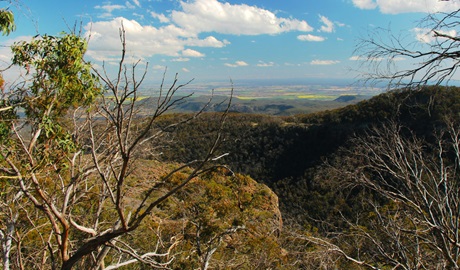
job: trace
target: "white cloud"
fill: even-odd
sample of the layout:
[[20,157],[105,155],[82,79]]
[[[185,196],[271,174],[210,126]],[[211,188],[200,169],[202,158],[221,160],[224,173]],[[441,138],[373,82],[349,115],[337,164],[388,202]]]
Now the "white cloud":
[[275,34],[291,31],[301,31],[305,32],[314,30],[306,21],[294,19],[289,19],[277,17],[273,12],[255,6],[251,6],[244,4],[238,5],[234,5],[227,3],[221,3],[216,0],[196,0],[192,2],[181,2],[182,11],[172,11],[171,16],[172,20],[178,25],[194,33],[209,32],[213,32],[229,34],[244,35]]
[[340,63],[340,61],[334,60],[313,60],[309,63],[312,65],[332,65]]
[[[144,25],[135,20],[131,20],[121,17],[113,18],[112,12],[130,7],[140,7],[140,2],[136,0],[125,0],[125,5],[99,5],[94,7],[105,12],[103,16],[112,19],[88,23],[85,27],[86,35],[91,37],[87,54],[92,60],[101,61],[117,61],[121,52],[121,44],[119,38],[119,28],[123,25],[126,32],[126,40],[128,52],[130,57],[143,60],[154,55],[163,55],[175,57],[201,57],[206,56],[190,47],[206,47],[221,48],[231,44],[227,39],[219,40],[213,35],[203,35],[211,32],[235,35],[248,35],[277,34],[290,31],[306,32],[314,30],[306,21],[293,18],[283,18],[268,10],[254,6],[243,4],[236,4],[222,3],[217,0],[202,0],[180,1],[180,10],[174,10],[167,14],[162,14],[151,11],[148,12],[152,17],[157,19],[163,24],[157,25]],[[302,40],[308,40],[321,41],[325,38],[308,35],[304,37],[298,36]],[[330,28],[330,21],[324,17],[323,21],[325,25],[322,29],[328,32]],[[231,64],[230,65],[244,66],[245,65]]]
[[301,35],[297,36],[297,40],[298,39],[302,41],[305,41],[320,42],[324,41],[325,39],[324,37],[311,35],[312,34],[308,34],[306,35]]
[[393,60],[392,61],[396,62],[399,61],[403,61],[408,60],[406,58],[402,57],[395,57],[391,59]]
[[186,68],[182,68],[182,71],[186,72],[190,72],[191,71]]
[[334,23],[327,18],[327,17],[320,15],[320,21],[324,24],[320,29],[321,32],[325,32],[330,33],[334,31]]
[[105,11],[103,13],[98,15],[99,18],[108,18],[113,17],[113,16],[112,12],[116,10],[122,10],[127,8],[132,9],[136,7],[132,5],[132,4],[127,1],[126,3],[125,1],[125,5],[114,5],[110,4],[102,5],[98,5],[93,8],[98,9]]
[[[435,33],[431,29],[425,28],[415,28],[411,31],[415,32],[416,38],[419,42],[426,43],[431,43],[435,41],[436,41]],[[441,30],[437,32],[442,35],[446,35],[450,37],[457,37],[457,31],[453,29],[449,31],[443,31]],[[442,36],[437,38],[442,39]]]
[[365,61],[366,59],[360,56],[351,56],[349,59],[349,60],[354,61]]
[[434,40],[433,33],[431,33],[431,29],[421,28],[415,28],[411,30],[414,32],[415,32],[416,38],[419,42],[425,43],[429,43],[433,41]]
[[219,48],[224,47],[229,44],[230,44],[230,42],[226,40],[220,41],[214,37],[212,36],[208,36],[207,38],[201,39],[191,38],[187,40],[187,44],[190,46],[203,47],[212,47]]
[[131,9],[135,9],[136,7],[136,6],[132,4],[128,1],[126,1],[125,4],[126,8]]
[[145,18],[143,14],[140,14],[135,12],[131,14],[133,15],[133,16],[140,19],[140,20],[144,20],[144,18]]
[[167,18],[164,14],[160,14],[153,12],[150,13],[152,17],[157,19],[162,23],[168,23],[170,22],[169,18]]
[[175,62],[187,62],[191,60],[188,58],[178,57],[180,58],[176,58],[171,61]]
[[297,64],[285,62],[284,65],[287,66],[301,66],[301,64]]
[[246,62],[242,61],[237,61],[234,63],[226,63],[223,65],[230,67],[239,67],[248,66],[248,64]]
[[361,9],[374,9],[378,6],[376,2],[373,0],[353,0],[353,4],[357,7]]
[[270,67],[274,66],[274,62],[270,62],[266,63],[266,62],[261,61],[256,65],[259,67]]
[[126,7],[122,5],[104,5],[102,6],[98,5],[94,7],[97,9],[101,9],[105,11],[106,12],[110,13],[114,11],[114,10],[123,9]]
[[452,0],[451,1],[429,0],[353,0],[353,4],[357,7],[361,9],[374,9],[378,7],[382,13],[391,14],[405,13],[416,12],[427,12],[431,13],[436,12],[445,12],[454,11],[460,9],[460,2]]
[[[230,43],[226,41],[220,41],[211,36],[201,39],[192,33],[173,25],[168,25],[158,28],[151,26],[143,26],[136,21],[119,17],[109,21],[94,22],[85,26],[86,35],[91,35],[87,55],[98,61],[108,61],[117,60],[121,51],[121,45],[119,35],[119,29],[122,24],[126,32],[127,51],[135,58],[142,59],[155,55],[179,56],[184,54],[191,54],[198,55],[196,51],[190,50],[185,50],[185,46],[210,47],[223,47]],[[193,55],[184,55],[191,57]]]
[[130,20],[120,17],[108,21],[95,22],[85,26],[85,30],[90,31],[91,37],[89,45],[88,55],[98,60],[109,60],[114,57],[118,57],[121,51],[121,45],[119,35],[119,29],[122,24],[126,32],[126,36],[127,48],[129,52],[137,57],[142,58],[158,54],[173,56],[177,56],[184,47],[184,43],[179,37],[190,36],[184,30],[171,25],[160,28],[156,28],[152,26],[143,26],[134,20]]
[[189,49],[185,49],[187,50],[183,50],[182,53],[183,56],[192,57],[202,57],[206,56],[204,54],[199,52],[195,50]]
[[133,0],[133,2],[134,2],[136,6],[140,7],[141,6],[139,0]]

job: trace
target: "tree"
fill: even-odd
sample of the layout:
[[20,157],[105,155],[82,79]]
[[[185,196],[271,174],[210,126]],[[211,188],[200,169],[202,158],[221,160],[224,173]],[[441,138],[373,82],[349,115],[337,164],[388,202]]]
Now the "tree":
[[[389,88],[406,86],[410,87],[429,84],[437,84],[448,83],[455,74],[459,65],[460,52],[459,47],[460,43],[460,39],[457,35],[460,24],[460,9],[449,13],[442,13],[430,14],[421,21],[419,29],[419,40],[415,42],[407,42],[403,37],[394,35],[390,30],[378,29],[360,42],[357,47],[356,51],[364,62],[366,70],[371,70],[362,75],[365,81],[378,83],[382,81],[389,82]],[[401,59],[415,61],[411,67],[406,69],[399,69],[396,63],[401,64]]]
[[[165,130],[169,130],[182,123],[174,123],[164,127],[157,126],[158,119],[189,96],[177,96],[178,91],[187,84],[177,85],[177,74],[170,88],[159,87],[155,109],[143,111],[139,95],[139,89],[147,74],[147,68],[138,76],[137,71],[140,61],[129,67],[125,64],[126,39],[123,27],[120,32],[122,53],[115,79],[111,79],[105,70],[91,72],[91,65],[82,59],[86,50],[86,41],[75,34],[65,34],[59,37],[45,36],[38,37],[29,43],[23,42],[13,46],[13,63],[26,69],[30,79],[12,93],[10,98],[17,101],[16,109],[22,108],[26,117],[9,119],[10,130],[8,138],[9,144],[1,146],[1,185],[10,189],[1,194],[18,194],[26,199],[23,206],[10,199],[11,209],[19,209],[18,216],[29,222],[28,231],[17,231],[23,238],[16,238],[18,267],[37,268],[70,269],[75,266],[86,269],[98,269],[106,267],[107,261],[117,263],[106,268],[113,269],[121,267],[127,263],[139,262],[156,267],[165,267],[168,263],[158,261],[168,255],[155,252],[140,254],[123,239],[140,227],[143,222],[153,214],[154,209],[197,176],[212,170],[221,156],[217,149],[221,138],[218,130],[214,142],[203,158],[178,166],[160,178],[155,178],[139,192],[139,197],[136,201],[125,194],[137,184],[131,176],[147,142],[157,140],[159,147]],[[167,190],[157,191],[163,183],[188,166],[193,166],[181,182]],[[192,121],[201,111],[182,122]],[[220,119],[221,128],[225,121],[225,112]],[[107,260],[116,257],[120,260]]]
[[[0,33],[1,31],[3,35],[8,35],[15,30],[16,27],[13,12],[7,8],[3,8],[1,9],[0,10]],[[3,2],[7,2],[11,3],[15,0],[2,0]]]
[[[20,103],[21,105],[13,107],[2,113],[3,127],[1,156],[3,177],[2,182],[6,196],[13,192],[12,200],[5,201],[12,203],[20,200],[22,196],[26,196],[38,207],[43,207],[44,212],[50,217],[59,215],[56,209],[52,209],[49,197],[44,193],[37,177],[50,166],[57,168],[64,166],[65,162],[62,157],[72,152],[75,146],[70,134],[65,129],[63,119],[69,108],[78,104],[87,104],[93,100],[99,92],[96,78],[90,74],[90,65],[83,62],[83,55],[86,49],[86,42],[74,35],[66,35],[59,38],[45,36],[28,43],[18,43],[13,48],[13,64],[35,70],[31,77],[31,83],[25,81],[20,88],[9,92],[9,99],[3,99],[4,104],[10,104]],[[14,224],[18,216],[19,212],[9,215],[9,236],[14,230]],[[23,108],[27,116],[25,120],[14,116],[19,108]],[[30,129],[30,137],[25,136],[24,128]],[[31,193],[31,185],[35,185],[35,190],[38,194]],[[55,224],[54,230],[61,234],[61,229]],[[59,237],[58,241],[64,246],[66,242]],[[14,190],[14,186],[21,186],[21,190]],[[17,156],[18,152],[23,155],[23,159]],[[27,183],[25,179],[32,181]]]
[[443,129],[435,131],[436,139],[431,141],[396,123],[391,123],[374,129],[365,135],[352,140],[350,149],[344,150],[346,154],[339,157],[333,162],[329,176],[342,188],[354,189],[354,197],[357,189],[363,194],[360,207],[360,213],[352,217],[341,216],[348,225],[341,230],[332,232],[329,239],[312,234],[308,235],[300,235],[296,237],[316,246],[313,250],[335,255],[353,263],[373,269],[391,268],[404,269],[458,269],[460,256],[460,226],[459,222],[460,204],[459,184],[460,132],[457,122],[449,122]]

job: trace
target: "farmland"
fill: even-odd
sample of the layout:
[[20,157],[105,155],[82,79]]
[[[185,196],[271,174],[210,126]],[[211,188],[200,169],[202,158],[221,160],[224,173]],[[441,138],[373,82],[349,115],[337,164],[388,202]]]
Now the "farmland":
[[[253,81],[251,82],[241,82],[232,84],[229,82],[198,84],[191,83],[182,89],[181,94],[185,95],[193,93],[193,96],[184,103],[174,109],[175,112],[190,112],[198,110],[204,106],[209,100],[211,95],[213,95],[213,100],[215,104],[229,96],[233,86],[233,98],[231,110],[236,112],[269,114],[274,115],[291,115],[299,113],[309,113],[337,108],[356,103],[360,101],[371,97],[382,92],[382,89],[360,87],[341,82],[334,82],[330,83],[324,82],[319,83],[303,82],[290,83],[275,81]],[[207,110],[214,111],[218,111],[224,109],[218,106],[212,106]],[[144,93],[145,96],[155,96],[155,91],[150,90]]]

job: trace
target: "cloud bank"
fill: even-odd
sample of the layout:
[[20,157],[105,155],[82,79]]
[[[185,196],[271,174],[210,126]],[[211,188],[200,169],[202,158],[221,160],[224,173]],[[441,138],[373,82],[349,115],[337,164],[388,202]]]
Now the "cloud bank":
[[[194,57],[204,57],[204,53],[199,51],[199,48],[221,48],[231,44],[226,39],[220,40],[216,37],[217,34],[240,35],[275,35],[291,31],[304,32],[314,31],[306,21],[293,18],[283,18],[268,10],[254,6],[243,4],[236,4],[222,3],[217,0],[197,0],[193,1],[181,1],[179,10],[173,10],[168,15],[149,11],[150,17],[161,23],[157,26],[149,25],[143,25],[137,21],[119,17],[93,22],[84,27],[90,37],[88,55],[97,61],[108,61],[115,60],[120,53],[121,46],[119,36],[119,29],[122,24],[126,32],[127,46],[132,56],[142,59],[156,55],[163,55],[181,58]],[[103,16],[107,17],[117,10],[124,10],[140,6],[138,0],[133,3],[127,2],[126,6],[116,5],[94,6],[103,11]],[[332,31],[330,21],[325,17],[321,19],[324,24],[322,31]]]
[[197,0],[189,3],[185,2],[181,2],[182,11],[172,11],[171,17],[173,22],[184,29],[193,33],[210,32],[214,32],[226,34],[243,35],[277,34],[290,31],[301,31],[306,32],[314,30],[306,21],[294,19],[290,19],[278,17],[270,11],[254,6],[250,6],[245,4],[237,5],[232,5],[228,3],[221,3],[216,0]]

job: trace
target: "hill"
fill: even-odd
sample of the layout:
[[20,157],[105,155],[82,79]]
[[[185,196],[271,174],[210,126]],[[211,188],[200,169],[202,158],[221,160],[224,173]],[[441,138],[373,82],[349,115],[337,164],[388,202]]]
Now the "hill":
[[[276,117],[267,115],[234,113],[229,116],[224,133],[226,138],[221,147],[221,151],[231,153],[225,159],[226,164],[236,172],[246,174],[272,188],[280,198],[280,206],[284,217],[295,217],[304,222],[306,216],[315,219],[324,219],[331,214],[327,205],[318,203],[326,197],[335,198],[315,181],[325,161],[339,154],[339,149],[348,147],[350,138],[363,134],[372,127],[380,126],[391,121],[397,121],[427,139],[434,138],[433,130],[442,126],[446,116],[457,117],[460,110],[460,88],[452,87],[425,87],[419,91],[397,90],[385,93],[352,105],[337,109],[308,114],[299,114],[294,116]],[[166,160],[177,160],[184,161],[191,160],[203,154],[199,150],[211,140],[201,134],[210,134],[218,127],[214,124],[218,114],[205,114],[192,124],[178,128],[175,142],[168,146],[171,151],[162,157]],[[330,207],[335,207],[336,201],[330,201]],[[169,120],[182,116],[176,115]]]
[[[263,114],[268,115],[286,116],[298,114],[312,113],[340,108],[348,105],[355,104],[360,101],[370,98],[372,96],[362,95],[339,95],[323,96],[311,94],[306,95],[302,98],[294,97],[285,98],[279,97],[272,97],[268,96],[263,98],[257,97],[244,98],[235,96],[233,99],[230,111],[238,113]],[[188,98],[176,106],[170,112],[177,113],[192,113],[206,107],[206,112],[221,112],[226,109],[225,105],[220,103],[228,98],[225,96],[216,96],[212,97],[212,105],[206,106],[212,96],[202,95],[200,96],[193,96]],[[145,97],[143,101],[148,109],[155,106],[157,98],[153,97]]]

